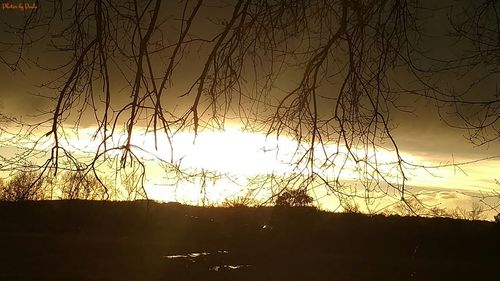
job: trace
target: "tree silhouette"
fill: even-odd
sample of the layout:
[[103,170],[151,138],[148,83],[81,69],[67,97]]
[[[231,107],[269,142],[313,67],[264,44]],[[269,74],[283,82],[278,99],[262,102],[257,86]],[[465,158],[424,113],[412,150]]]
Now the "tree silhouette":
[[313,202],[313,198],[307,194],[306,190],[300,189],[298,190],[293,190],[287,191],[281,194],[277,197],[275,205],[281,207],[299,207],[310,206]]
[[[388,1],[323,1],[241,0],[228,4],[223,3],[209,4],[202,1],[184,1],[182,5],[160,0],[139,1],[135,0],[117,1],[84,0],[80,1],[47,1],[36,10],[31,11],[22,24],[13,28],[22,39],[18,46],[14,65],[35,64],[55,75],[42,88],[51,90],[52,107],[27,127],[29,132],[43,131],[43,135],[36,140],[23,156],[39,151],[39,146],[50,144],[48,155],[34,155],[43,160],[39,167],[42,173],[57,173],[59,169],[83,169],[85,174],[91,174],[104,186],[98,169],[106,163],[118,172],[131,164],[142,176],[138,182],[143,183],[145,168],[139,154],[145,151],[137,142],[137,133],[146,132],[154,135],[155,148],[169,146],[173,152],[172,140],[179,131],[190,131],[196,135],[204,129],[223,129],[228,119],[235,120],[245,125],[245,130],[265,132],[268,137],[289,136],[298,141],[296,152],[290,160],[290,176],[266,175],[262,182],[279,181],[280,190],[274,194],[299,187],[307,189],[320,184],[339,196],[352,196],[341,181],[347,163],[354,163],[367,198],[376,194],[395,194],[405,200],[407,171],[413,165],[405,160],[392,133],[392,112],[408,110],[400,100],[406,96],[422,96],[447,104],[471,105],[497,113],[498,100],[471,101],[441,90],[426,80],[432,73],[445,71],[446,67],[436,70],[433,64],[422,65],[417,62],[426,55],[418,46],[422,36],[419,14],[424,8],[415,1],[394,0]],[[486,23],[482,25],[471,24],[467,21],[455,25],[458,35],[477,43],[478,54],[443,64],[486,61],[496,66],[497,44],[495,32],[479,13],[471,16],[472,23]],[[93,138],[97,144],[90,158],[79,157],[67,147],[68,133],[74,128],[80,128],[82,122],[93,124]],[[58,55],[48,62],[31,57],[27,50],[48,46]],[[487,127],[494,130],[499,116],[488,113],[480,126],[472,125],[480,131]],[[489,16],[497,14],[494,2],[483,1]],[[410,73],[404,79],[418,83],[415,87],[402,86],[400,73]],[[165,165],[178,171],[178,176],[185,175],[179,163],[165,161]],[[377,157],[381,151],[391,154],[392,160],[385,162]],[[459,115],[467,122],[466,115],[457,109]],[[334,176],[325,177],[320,171],[326,171]],[[17,161],[11,160],[9,165],[14,166]]]
[[85,174],[80,171],[74,172],[66,172],[63,176],[60,184],[61,188],[61,198],[66,199],[102,199],[104,196],[103,190],[100,184],[97,180],[93,175]]
[[44,199],[46,196],[44,188],[44,179],[40,177],[39,173],[32,171],[23,171],[17,173],[13,175],[7,183],[2,183],[0,187],[0,200],[11,201],[16,201],[37,200]]

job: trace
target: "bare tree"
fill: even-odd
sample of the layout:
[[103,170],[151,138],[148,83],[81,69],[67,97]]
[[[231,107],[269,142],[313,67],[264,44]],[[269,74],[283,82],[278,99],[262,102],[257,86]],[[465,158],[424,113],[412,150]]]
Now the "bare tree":
[[8,182],[4,184],[3,181],[0,190],[0,199],[7,201],[15,201],[38,200],[45,199],[46,195],[44,188],[44,179],[40,177],[38,173],[34,171],[23,171],[17,173],[12,176]]
[[[342,179],[351,163],[358,174],[365,198],[394,194],[405,201],[407,170],[413,166],[405,160],[392,133],[391,114],[395,111],[407,111],[399,100],[406,95],[419,95],[446,103],[476,105],[474,101],[464,101],[431,85],[423,74],[435,71],[418,65],[416,57],[426,55],[417,47],[421,36],[419,13],[423,10],[417,1],[405,0],[377,1],[330,1],[240,0],[233,3],[197,1],[184,1],[182,5],[159,0],[138,1],[134,0],[86,0],[82,1],[46,1],[15,29],[23,38],[17,55],[40,66],[54,78],[41,86],[50,90],[53,107],[27,126],[29,132],[43,131],[22,156],[35,154],[40,160],[40,172],[56,174],[60,168],[81,170],[83,174],[91,174],[105,188],[102,179],[102,167],[110,167],[118,173],[130,164],[137,169],[142,187],[146,170],[141,154],[146,152],[138,143],[141,134],[154,134],[155,149],[167,146],[174,151],[172,140],[179,131],[191,131],[196,135],[204,129],[221,129],[229,118],[244,124],[246,130],[265,132],[268,137],[290,136],[297,141],[296,153],[290,158],[290,173],[286,175],[266,175],[259,181],[273,187],[270,200],[291,190],[309,190],[320,184],[339,197],[357,196],[358,192],[345,188]],[[72,133],[82,127],[81,122],[93,124],[93,139],[98,145],[84,157],[70,149],[68,142]],[[58,54],[55,64],[27,58],[26,49],[47,45]],[[405,72],[419,84],[415,87],[401,86],[399,73]],[[160,160],[177,172],[176,176],[189,176],[176,161]],[[499,100],[490,100],[477,103],[482,109],[495,110]],[[495,36],[480,37],[479,46],[490,46]],[[498,114],[491,120],[489,112],[488,120],[477,128],[485,127],[494,128]],[[380,151],[391,154],[391,160],[381,160]],[[464,36],[466,29],[457,24],[457,32]],[[48,154],[38,153],[48,143]],[[483,55],[495,52],[481,49]],[[468,59],[480,59],[479,55]]]
[[147,194],[144,194],[142,188],[141,190],[142,185],[141,181],[140,183],[141,178],[140,176],[133,172],[129,173],[124,173],[121,178],[121,184],[124,189],[125,189],[126,195],[126,199],[129,200],[136,200],[140,199],[147,198]]
[[[500,31],[499,20],[500,10],[496,1],[488,0],[479,1],[455,1],[449,8],[449,19],[451,30],[449,36],[454,42],[457,50],[456,55],[447,59],[435,60],[441,62],[435,66],[434,71],[442,73],[452,73],[457,83],[461,86],[433,87],[434,95],[441,109],[441,116],[450,126],[466,130],[471,143],[479,146],[495,142],[500,138],[500,95],[498,89],[495,85],[500,69]],[[468,83],[460,83],[460,81],[471,81]]]
[[101,199],[105,197],[104,191],[101,185],[97,179],[91,174],[86,174],[80,171],[74,172],[67,172],[63,174],[61,181],[59,184],[61,188],[61,199],[88,199],[90,200]]

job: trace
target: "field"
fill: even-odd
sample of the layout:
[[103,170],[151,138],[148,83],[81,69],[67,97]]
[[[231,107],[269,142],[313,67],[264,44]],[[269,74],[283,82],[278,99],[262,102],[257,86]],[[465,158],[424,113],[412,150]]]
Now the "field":
[[195,207],[176,204],[163,204],[141,201],[131,202],[79,201],[39,201],[41,202],[0,203],[0,280],[240,280],[479,280],[500,280],[500,225],[491,222],[454,220],[449,219],[326,213],[310,208],[248,208],[244,207],[222,208]]

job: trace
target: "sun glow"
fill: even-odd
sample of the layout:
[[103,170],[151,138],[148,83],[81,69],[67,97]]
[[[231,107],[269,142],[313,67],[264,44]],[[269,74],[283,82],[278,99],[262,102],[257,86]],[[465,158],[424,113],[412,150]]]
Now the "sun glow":
[[[177,133],[169,140],[162,134],[155,135],[139,128],[132,134],[133,152],[144,161],[146,169],[145,187],[149,198],[164,201],[177,201],[193,204],[220,204],[229,198],[234,198],[248,194],[251,189],[256,187],[273,188],[270,183],[263,184],[253,181],[256,177],[272,175],[278,177],[285,177],[294,174],[308,174],[313,172],[328,180],[337,180],[353,183],[373,180],[386,181],[396,185],[402,184],[402,177],[396,164],[398,159],[396,153],[392,150],[366,151],[362,149],[353,149],[349,152],[346,147],[331,143],[315,146],[314,151],[315,163],[311,168],[309,161],[299,161],[311,144],[298,142],[286,136],[267,136],[263,133],[245,131],[235,127],[229,127],[220,131],[201,130],[195,138],[194,133],[181,131]],[[475,191],[479,189],[490,190],[496,187],[489,179],[494,173],[490,167],[498,166],[499,160],[491,160],[480,167],[472,167],[465,173],[453,166],[436,169],[427,169],[415,167],[405,167],[406,185],[425,188],[456,189]],[[68,133],[61,140],[61,144],[83,159],[93,155],[99,146],[99,139],[94,137],[96,128],[87,128]],[[402,152],[403,157],[408,163],[422,164],[433,166],[443,163],[431,158]],[[108,147],[118,146],[122,145],[126,137],[124,133],[117,133],[109,140]],[[328,191],[320,191],[321,185],[317,184],[314,191],[320,198],[327,197]],[[253,195],[256,200],[265,199],[269,194],[265,190]],[[45,150],[50,147],[50,137],[46,143],[40,142],[39,150]],[[179,177],[172,165],[184,171],[186,177]],[[117,150],[109,152],[111,156],[119,156],[121,152]],[[364,161],[357,162],[351,158],[353,156]],[[103,167],[103,175],[110,172]],[[325,201],[332,202],[328,197]]]
[[[284,137],[277,139],[266,138],[264,134],[258,133],[244,132],[237,129],[228,129],[224,131],[214,131],[200,132],[195,139],[192,133],[181,132],[177,134],[172,138],[173,154],[173,159],[178,161],[182,159],[183,164],[190,167],[244,176],[251,176],[259,174],[282,172],[287,172],[287,167],[283,162],[283,151],[290,151],[294,146],[293,142],[289,139]],[[154,139],[149,138],[145,138],[145,147],[159,158],[166,159],[171,158],[171,151],[167,147],[155,151],[154,146]],[[158,140],[164,143],[165,140]]]

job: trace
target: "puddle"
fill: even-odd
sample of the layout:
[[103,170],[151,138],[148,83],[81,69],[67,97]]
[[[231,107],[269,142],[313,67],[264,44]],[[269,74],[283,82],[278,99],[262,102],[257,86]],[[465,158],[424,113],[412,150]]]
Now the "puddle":
[[188,256],[186,255],[170,255],[166,256],[163,256],[163,258],[171,259],[182,258],[188,258]]
[[170,259],[187,258],[197,258],[197,257],[210,255],[210,253],[206,252],[201,252],[199,253],[191,253],[183,255],[167,255],[162,257],[165,258]]
[[[183,259],[186,261],[190,262],[195,263],[197,258],[204,256],[215,255],[223,255],[231,253],[227,250],[219,250],[217,251],[212,253],[208,252],[196,252],[184,254],[168,255],[163,256],[163,258],[170,259]],[[217,272],[222,271],[227,271],[236,270],[249,267],[252,265],[244,264],[237,264],[235,265],[217,265],[209,267],[209,271],[213,271]]]
[[215,265],[217,266],[210,267],[209,270],[212,271],[216,271],[216,272],[224,270],[236,270],[238,269],[250,267],[252,265]]
[[[212,254],[208,252],[194,252],[196,253],[181,254],[173,255],[169,255],[163,256],[163,258],[172,259],[192,258],[197,258],[201,256],[207,256]],[[217,251],[217,254],[229,254],[229,251],[225,250],[221,250]]]
[[210,255],[210,253],[206,252],[203,252],[199,253],[192,253],[188,254],[188,257],[192,258],[196,258],[197,257]]

